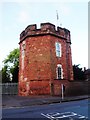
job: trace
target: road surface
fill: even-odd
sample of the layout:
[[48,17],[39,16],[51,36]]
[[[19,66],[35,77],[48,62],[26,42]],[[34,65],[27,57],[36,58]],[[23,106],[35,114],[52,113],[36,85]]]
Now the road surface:
[[[3,119],[1,120],[8,120],[11,118],[13,120],[15,119],[13,118],[17,118],[19,120],[35,119],[36,117],[36,120],[40,119],[51,120],[89,120],[88,114],[89,116],[89,110],[88,108],[90,105],[89,103],[90,101],[86,99],[86,100],[75,101],[69,102],[58,103],[45,105],[38,105],[26,107],[18,108],[11,108],[5,109],[5,107],[2,111],[2,115]],[[5,118],[9,118],[9,119],[5,119]],[[21,118],[23,119],[20,119]]]

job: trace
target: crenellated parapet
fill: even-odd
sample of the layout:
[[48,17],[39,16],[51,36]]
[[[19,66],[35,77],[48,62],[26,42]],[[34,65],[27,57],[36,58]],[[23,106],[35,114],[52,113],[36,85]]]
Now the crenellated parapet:
[[38,25],[34,24],[27,26],[27,27],[20,35],[20,42],[27,38],[28,37],[32,36],[47,35],[51,34],[52,35],[63,38],[65,40],[69,43],[71,43],[70,36],[70,31],[69,30],[65,28],[57,27],[57,30],[56,27],[54,24],[48,23],[41,23],[40,28],[41,29],[37,29],[37,26]]

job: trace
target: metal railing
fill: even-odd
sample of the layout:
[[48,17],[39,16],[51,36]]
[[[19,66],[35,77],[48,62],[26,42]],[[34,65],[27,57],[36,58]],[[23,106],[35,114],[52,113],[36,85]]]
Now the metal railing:
[[2,92],[0,92],[0,94],[7,95],[14,95],[18,94],[18,83],[3,83],[1,84],[0,82],[0,88]]

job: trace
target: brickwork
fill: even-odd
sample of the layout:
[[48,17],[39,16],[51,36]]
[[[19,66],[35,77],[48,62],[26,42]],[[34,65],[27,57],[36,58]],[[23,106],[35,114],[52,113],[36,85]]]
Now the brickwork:
[[[29,25],[20,35],[20,46],[19,71],[19,95],[25,96],[29,95],[33,95],[48,94],[55,95],[60,94],[61,85],[61,81],[65,81],[64,84],[68,83],[68,80],[73,80],[72,60],[71,53],[71,46],[70,31],[64,28],[57,27],[57,31],[55,28],[55,25],[54,25],[50,23],[42,23],[40,29],[37,29],[37,25],[36,24],[32,25]],[[58,64],[62,65],[63,80],[57,80],[57,71],[56,73],[57,66]],[[61,44],[61,57],[57,57],[56,54],[56,52],[55,43],[58,42]]]

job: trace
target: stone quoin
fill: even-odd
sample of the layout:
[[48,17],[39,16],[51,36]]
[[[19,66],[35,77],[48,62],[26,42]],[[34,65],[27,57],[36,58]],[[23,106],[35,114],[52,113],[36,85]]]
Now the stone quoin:
[[61,93],[61,84],[64,84],[67,89],[67,87],[69,83],[70,80],[71,82],[73,79],[72,57],[71,52],[71,41],[70,32],[68,29],[59,27],[58,26],[56,30],[56,26],[50,23],[41,23],[41,25],[40,29],[37,29],[37,25],[36,24],[30,25],[20,34],[20,43],[19,41],[20,48],[19,67],[19,95],[23,96],[38,95],[60,95]]

